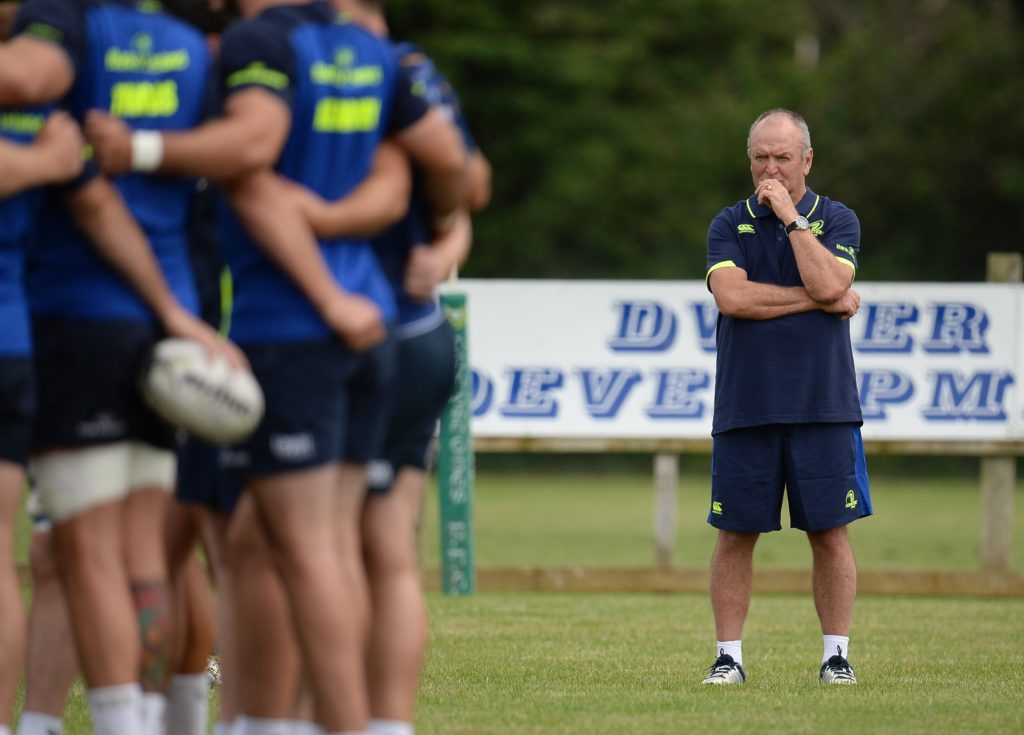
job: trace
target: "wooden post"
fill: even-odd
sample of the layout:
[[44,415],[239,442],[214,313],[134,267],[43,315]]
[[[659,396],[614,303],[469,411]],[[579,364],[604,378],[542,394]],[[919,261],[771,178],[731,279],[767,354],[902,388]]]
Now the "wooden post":
[[657,569],[670,569],[673,562],[677,514],[678,456],[674,454],[660,453],[654,456],[654,497],[653,520],[655,547],[655,561]]
[[[1016,458],[1012,456],[988,456],[981,459],[980,482],[981,523],[980,534],[980,561],[982,570],[990,572],[1009,572],[1012,549],[1012,534],[1016,477]],[[987,281],[992,282],[1011,282],[1020,283],[1024,277],[1024,255],[1017,253],[989,253],[987,261]]]

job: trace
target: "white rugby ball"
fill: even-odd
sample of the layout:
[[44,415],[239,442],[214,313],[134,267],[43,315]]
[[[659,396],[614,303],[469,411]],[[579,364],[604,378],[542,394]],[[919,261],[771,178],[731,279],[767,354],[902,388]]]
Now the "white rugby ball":
[[192,340],[167,337],[156,344],[142,380],[142,392],[148,404],[163,418],[200,438],[216,444],[227,444],[241,441],[255,430],[264,413],[264,395],[255,377],[250,370],[234,368],[221,358],[211,358],[201,344]]

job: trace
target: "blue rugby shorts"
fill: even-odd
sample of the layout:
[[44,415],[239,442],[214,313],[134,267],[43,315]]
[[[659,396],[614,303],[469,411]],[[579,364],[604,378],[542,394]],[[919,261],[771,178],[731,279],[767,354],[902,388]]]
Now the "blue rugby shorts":
[[825,530],[847,524],[873,513],[860,426],[848,423],[757,425],[714,435],[712,457],[712,494],[707,523],[719,529],[738,532],[767,532],[781,529],[781,508],[784,493],[788,501],[791,527],[811,532]]

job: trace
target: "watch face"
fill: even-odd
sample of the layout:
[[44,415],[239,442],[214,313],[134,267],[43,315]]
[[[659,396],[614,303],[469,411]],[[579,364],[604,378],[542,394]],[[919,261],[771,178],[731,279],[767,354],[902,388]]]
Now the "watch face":
[[796,218],[786,228],[786,232],[790,233],[796,230],[810,230],[810,225],[807,219],[801,215]]

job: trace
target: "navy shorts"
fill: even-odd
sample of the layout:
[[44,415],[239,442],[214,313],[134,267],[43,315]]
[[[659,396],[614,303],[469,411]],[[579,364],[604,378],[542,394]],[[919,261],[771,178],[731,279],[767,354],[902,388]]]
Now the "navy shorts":
[[375,429],[361,421],[380,421],[366,396],[359,396],[360,416],[354,415],[355,391],[365,388],[367,364],[373,364],[373,352],[357,353],[347,349],[339,340],[331,339],[325,341],[242,345],[265,396],[265,415],[253,435],[240,444],[222,449],[220,453],[221,466],[243,479],[297,471],[343,461],[353,446],[372,439],[359,438],[361,434],[372,433]]
[[357,365],[350,384],[350,409],[344,459],[357,464],[365,464],[375,457],[380,456],[393,405],[397,373],[398,342],[391,329],[386,341],[370,350],[357,355]]
[[176,445],[174,428],[158,416],[146,405],[139,389],[140,378],[154,344],[160,336],[154,326],[139,322],[74,320],[48,316],[32,318],[38,407],[33,442],[33,451],[57,447],[78,448],[128,440],[139,441],[160,449],[173,450]]
[[454,389],[456,362],[454,333],[446,320],[430,332],[399,340],[398,351],[398,381],[388,429],[379,462],[375,462],[370,475],[369,489],[371,493],[383,493],[390,489],[396,472],[406,466],[426,470],[428,449],[435,433],[438,420]]
[[859,425],[846,423],[808,424],[767,425],[733,430],[714,435],[712,458],[712,495],[708,523],[719,529],[738,532],[765,532],[779,530],[783,492],[787,494],[791,527],[812,532],[838,527],[873,513],[863,446]]
[[24,356],[0,357],[0,459],[26,467],[30,450],[35,410],[35,394],[32,358]]
[[241,484],[236,476],[231,476],[223,470],[220,464],[220,447],[192,437],[188,435],[178,449],[178,467],[175,491],[175,496],[180,502],[203,505],[226,515],[230,515],[236,505],[241,493]]

